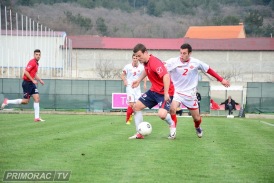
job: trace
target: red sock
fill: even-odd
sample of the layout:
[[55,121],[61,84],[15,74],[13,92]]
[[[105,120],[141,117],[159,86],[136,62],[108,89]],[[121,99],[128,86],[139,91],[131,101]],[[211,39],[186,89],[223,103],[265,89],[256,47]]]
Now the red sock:
[[126,116],[126,122],[129,121],[130,117],[134,111],[133,110],[131,106],[128,106]]
[[175,128],[177,125],[177,118],[176,114],[172,114],[171,117],[175,124]]
[[198,128],[202,122],[202,118],[201,116],[199,121],[194,121],[194,124],[195,128]]

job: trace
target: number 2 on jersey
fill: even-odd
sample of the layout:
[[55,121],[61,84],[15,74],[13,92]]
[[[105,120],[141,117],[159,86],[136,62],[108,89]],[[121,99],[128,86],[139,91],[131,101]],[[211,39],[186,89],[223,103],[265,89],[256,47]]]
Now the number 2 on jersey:
[[181,75],[186,76],[187,75],[188,69],[184,69],[184,73]]

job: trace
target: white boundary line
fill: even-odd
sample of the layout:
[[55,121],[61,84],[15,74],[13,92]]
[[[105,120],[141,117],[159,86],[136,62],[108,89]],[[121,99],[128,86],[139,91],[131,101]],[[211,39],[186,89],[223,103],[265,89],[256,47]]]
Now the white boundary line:
[[260,121],[260,122],[270,126],[273,126],[274,128],[274,124],[269,123],[264,121]]

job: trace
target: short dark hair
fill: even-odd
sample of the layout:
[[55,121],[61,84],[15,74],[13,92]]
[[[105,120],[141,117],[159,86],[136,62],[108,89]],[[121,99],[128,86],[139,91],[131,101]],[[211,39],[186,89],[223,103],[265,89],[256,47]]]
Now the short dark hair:
[[141,51],[143,53],[148,50],[146,48],[143,44],[138,43],[140,44],[138,44],[134,47],[133,52],[136,53],[139,51]]
[[38,53],[36,52],[41,53],[40,49],[36,49],[35,48],[34,53]]
[[192,48],[190,44],[186,43],[185,43],[179,48],[184,49],[188,49],[189,54],[191,51],[192,53]]

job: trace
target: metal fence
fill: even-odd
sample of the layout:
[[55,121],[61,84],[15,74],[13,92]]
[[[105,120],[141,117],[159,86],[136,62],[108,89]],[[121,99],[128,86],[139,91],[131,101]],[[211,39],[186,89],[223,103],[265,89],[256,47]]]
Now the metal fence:
[[57,32],[24,15],[13,12],[0,4],[0,12],[1,16],[0,23],[0,77],[5,78],[16,78],[21,77],[24,68],[25,68],[28,61],[33,58],[33,51],[40,48],[42,57],[39,62],[39,71],[44,77],[48,78],[61,77],[70,78],[72,70],[72,43],[70,39],[68,39],[65,32]]
[[[38,85],[41,101],[41,109],[66,110],[78,110],[78,109],[90,111],[108,111],[112,110],[112,93],[125,93],[125,88],[121,80],[75,80],[53,79],[44,79],[45,85]],[[246,113],[274,113],[274,83],[264,83],[250,82],[247,84],[246,99],[246,103],[243,104]],[[13,99],[22,98],[23,94],[21,85],[22,81],[21,79],[9,78],[0,78],[0,103],[5,98]],[[210,113],[210,82],[199,82],[198,89],[202,97],[201,104],[201,113]],[[34,107],[31,101],[28,105],[11,105],[6,108],[30,109]],[[146,87],[150,88],[150,82],[148,82]]]
[[274,113],[274,83],[272,82],[248,82],[247,85],[246,104],[245,108],[245,112],[250,113]]
[[[78,109],[90,111],[108,111],[112,110],[112,93],[125,93],[125,88],[121,80],[80,80],[48,79],[44,79],[45,85],[38,85],[38,88],[40,95],[41,102],[40,107],[43,109],[66,110],[78,110]],[[2,102],[4,98],[14,99],[17,98],[22,98],[23,94],[21,85],[22,81],[21,79],[7,79],[0,79],[0,99]],[[201,104],[201,111],[204,113],[210,113],[209,104],[209,91],[210,89],[209,82],[199,82],[199,91],[202,97]],[[31,101],[28,105],[12,105],[6,107],[8,108],[31,109],[33,105]],[[149,89],[151,85],[149,81],[146,85]]]

